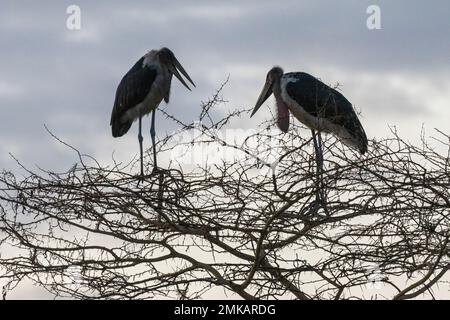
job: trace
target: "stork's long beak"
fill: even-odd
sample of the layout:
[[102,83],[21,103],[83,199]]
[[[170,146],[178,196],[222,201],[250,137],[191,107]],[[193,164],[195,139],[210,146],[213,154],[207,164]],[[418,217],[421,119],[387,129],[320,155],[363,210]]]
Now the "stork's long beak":
[[187,89],[191,91],[191,90],[179,73],[178,70],[183,74],[190,83],[195,87],[195,84],[177,59],[173,56],[171,63],[168,64],[169,71],[173,73],[177,78]]
[[265,101],[269,98],[273,91],[272,90],[272,82],[273,81],[267,80],[261,93],[253,110],[251,115],[249,116],[251,117],[256,113]]

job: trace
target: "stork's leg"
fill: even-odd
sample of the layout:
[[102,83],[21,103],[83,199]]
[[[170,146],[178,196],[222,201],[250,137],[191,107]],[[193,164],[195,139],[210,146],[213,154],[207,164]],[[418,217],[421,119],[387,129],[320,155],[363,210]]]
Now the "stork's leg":
[[[325,205],[325,195],[323,194],[324,190],[323,185],[323,154],[321,134],[322,133],[318,132],[317,137],[315,130],[311,129],[313,140],[315,152],[316,162],[316,185],[317,189],[316,194],[316,203],[321,203],[319,204]],[[326,210],[325,206],[323,210]]]
[[324,161],[323,154],[323,146],[321,133],[319,130],[317,134],[318,146],[319,153],[318,158],[318,163],[321,173],[323,172],[323,159]]
[[320,154],[320,174],[319,172],[320,180],[320,190],[323,207],[324,210],[327,215],[329,215],[326,203],[328,203],[327,202],[324,183],[323,178],[323,163],[324,159],[323,154],[323,143],[321,133],[319,130],[318,135],[318,143]]
[[157,160],[156,149],[155,138],[156,134],[155,129],[155,117],[156,111],[155,108],[152,112],[152,116],[150,133],[152,141],[153,149],[153,153],[154,167],[153,171],[157,171]]
[[142,116],[139,116],[139,130],[138,137],[140,148],[140,165],[141,177],[145,176],[144,175],[143,164],[143,144],[142,127]]
[[319,168],[321,170],[323,166],[323,162],[322,145],[321,136],[319,131],[319,135],[318,133],[319,139],[318,139],[317,139],[315,130],[311,129],[312,136],[314,145],[316,162],[317,168],[317,172],[319,172]]

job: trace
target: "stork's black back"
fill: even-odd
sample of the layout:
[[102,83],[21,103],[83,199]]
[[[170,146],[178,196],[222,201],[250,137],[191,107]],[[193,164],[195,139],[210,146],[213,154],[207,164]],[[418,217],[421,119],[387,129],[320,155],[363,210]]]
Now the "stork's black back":
[[127,111],[143,101],[149,92],[156,77],[157,72],[153,67],[143,66],[144,57],[142,57],[126,74],[122,79],[117,89],[115,99],[114,106],[112,112],[110,124],[112,128],[112,133],[113,137],[119,137],[127,133],[133,122],[133,120],[128,119],[124,119],[124,115]]
[[367,151],[367,138],[363,128],[354,110],[352,105],[341,93],[325,84],[323,82],[311,75],[303,72],[297,72],[293,73],[286,73],[284,76],[291,78],[295,78],[295,81],[288,82],[286,86],[286,90],[290,97],[303,107],[304,110],[312,116],[326,119],[333,123],[343,127],[356,139],[361,142],[359,151],[363,154]]

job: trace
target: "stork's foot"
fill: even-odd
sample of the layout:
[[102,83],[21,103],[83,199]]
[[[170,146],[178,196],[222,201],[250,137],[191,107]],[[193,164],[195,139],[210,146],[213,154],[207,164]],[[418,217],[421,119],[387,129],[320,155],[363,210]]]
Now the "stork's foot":
[[137,181],[137,186],[138,186],[142,183],[140,182],[144,182],[146,178],[150,178],[163,174],[166,170],[162,168],[156,167],[154,167],[151,173],[146,175],[142,173],[135,176],[135,177]]
[[164,170],[156,166],[154,166],[152,171],[152,175],[156,175],[162,172]]
[[165,169],[160,167],[153,167],[153,169],[150,175],[150,176],[155,177],[155,176],[159,176],[159,178],[161,178],[165,175],[164,174],[169,172],[170,170]]
[[318,221],[323,220],[330,217],[327,207],[326,202],[324,202],[321,198],[317,198],[309,203],[309,205],[304,208],[300,214],[308,221]]
[[318,206],[319,209],[322,208],[324,213],[325,213],[326,217],[328,217],[330,216],[327,205],[327,201],[326,196],[322,193],[324,192],[317,191],[316,198],[316,200],[314,201]]
[[321,207],[321,202],[316,199],[316,200],[311,201],[311,202],[307,208],[309,209],[305,212],[306,217],[307,216],[312,217],[317,215],[319,210]]
[[144,174],[140,174],[136,176],[137,182],[137,187],[139,187],[140,183],[144,181],[145,180],[145,176]]

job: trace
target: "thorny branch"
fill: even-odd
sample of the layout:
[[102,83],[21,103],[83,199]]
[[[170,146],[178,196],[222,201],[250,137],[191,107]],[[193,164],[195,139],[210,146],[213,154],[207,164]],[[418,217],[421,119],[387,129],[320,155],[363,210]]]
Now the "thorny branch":
[[[58,296],[81,298],[152,298],[166,296],[183,299],[203,297],[211,290],[218,287],[246,299],[292,298],[303,299],[395,298],[408,300],[419,296],[434,297],[435,290],[448,290],[449,251],[450,167],[450,136],[438,130],[430,143],[424,136],[419,146],[405,141],[393,129],[389,138],[371,142],[368,154],[362,157],[329,136],[324,139],[323,190],[327,200],[325,209],[313,205],[316,193],[314,151],[308,132],[296,123],[286,135],[273,129],[273,121],[266,122],[252,132],[228,129],[248,114],[248,110],[235,110],[226,114],[221,89],[207,102],[203,103],[197,122],[186,124],[163,110],[168,119],[176,122],[180,129],[158,141],[158,157],[167,159],[163,172],[149,176],[137,187],[134,163],[122,164],[113,159],[110,165],[102,164],[52,135],[77,155],[79,161],[71,170],[61,173],[26,168],[17,160],[22,177],[4,169],[0,175],[0,280],[6,281],[3,291],[3,298],[24,279],[29,279]],[[152,171],[151,156],[146,155],[147,173]]]

